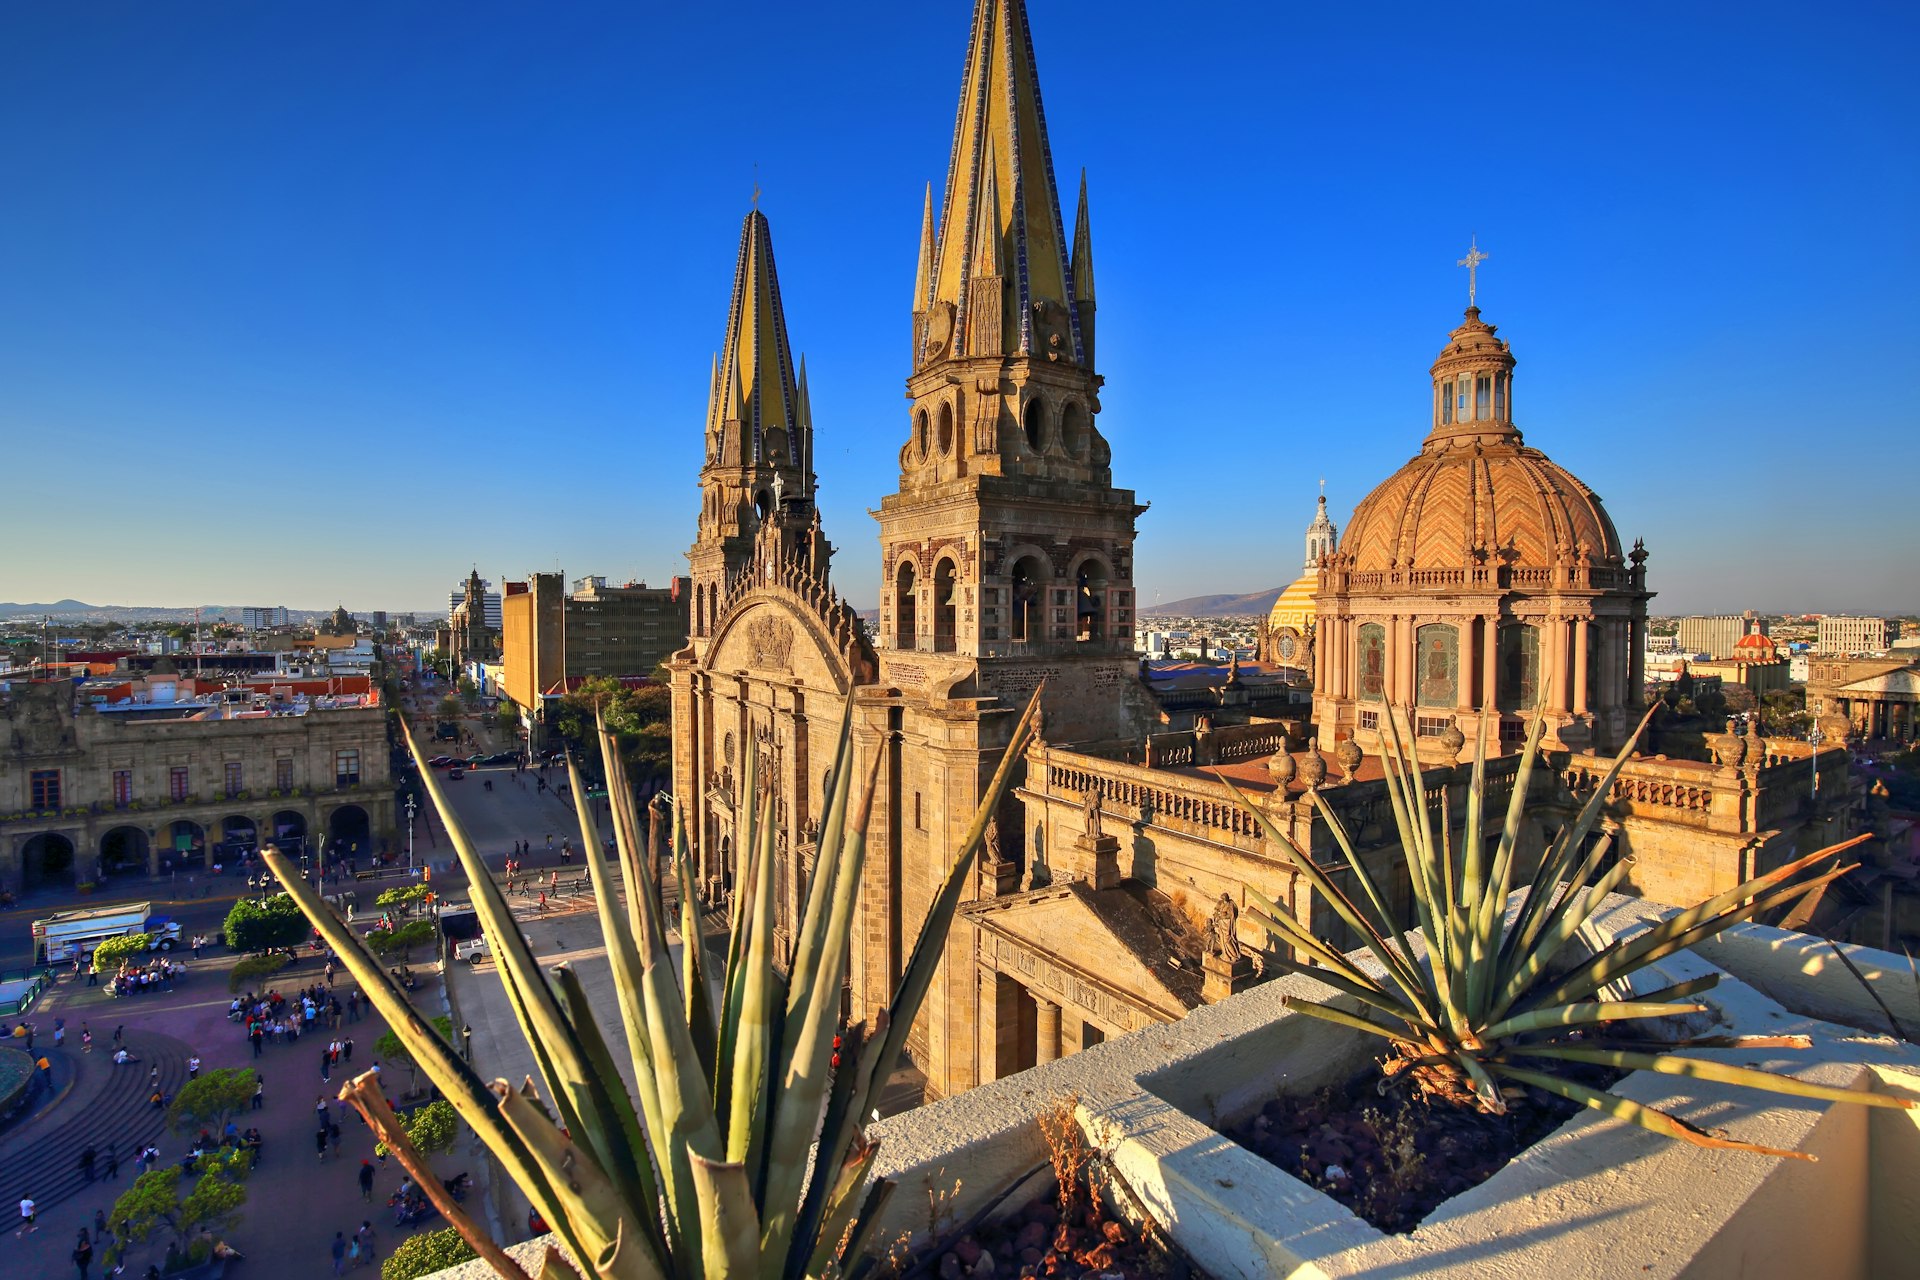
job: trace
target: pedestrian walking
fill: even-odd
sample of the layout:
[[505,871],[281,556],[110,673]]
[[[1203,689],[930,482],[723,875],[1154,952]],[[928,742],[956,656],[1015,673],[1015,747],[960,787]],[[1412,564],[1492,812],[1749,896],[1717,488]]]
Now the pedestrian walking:
[[104,1210],[96,1208],[94,1215],[94,1231],[97,1238],[103,1241],[107,1241],[109,1237],[107,1225],[107,1220]]
[[336,1231],[336,1235],[330,1246],[330,1250],[333,1261],[334,1275],[338,1276],[344,1274],[348,1245],[342,1231]]
[[326,1158],[329,1140],[328,1128],[323,1124],[316,1132],[316,1149],[318,1161],[324,1162]]
[[124,1025],[116,1025],[112,1038],[112,1044],[117,1049],[123,1046],[124,1029]]
[[364,1220],[354,1240],[360,1247],[360,1265],[371,1266],[375,1260],[375,1233],[370,1220]]
[[371,1202],[373,1185],[376,1171],[371,1161],[363,1158],[361,1166],[358,1172],[358,1176],[363,1202]]
[[83,1053],[92,1053],[92,1033],[83,1025],[81,1040]]
[[94,1248],[85,1229],[81,1228],[79,1232],[78,1240],[71,1256],[78,1270],[78,1280],[88,1280],[88,1273],[93,1258]]
[[95,1165],[97,1157],[97,1151],[93,1144],[89,1143],[81,1152],[78,1159],[80,1170],[87,1182],[91,1184],[95,1179]]
[[106,1156],[106,1169],[105,1178],[110,1181],[117,1180],[119,1165],[116,1144],[110,1142]]
[[329,1082],[333,1059],[333,1055],[331,1049],[323,1048],[321,1054],[321,1077],[324,1082]]
[[21,1226],[16,1232],[17,1238],[37,1230],[37,1208],[33,1199],[23,1196],[19,1203],[19,1213],[21,1221]]
[[57,1049],[63,1046],[65,1034],[64,1018],[56,1017],[54,1033],[54,1045]]
[[264,1084],[262,1078],[256,1077],[256,1086],[251,1098],[251,1110],[256,1111],[262,1110],[263,1102]]
[[339,1158],[342,1139],[342,1129],[337,1123],[330,1123],[327,1131],[331,1153],[335,1158]]
[[201,1058],[196,1054],[189,1057],[188,1063],[189,1077],[190,1081],[196,1079],[202,1064]]
[[352,1059],[354,1043],[351,1037],[346,1037],[341,1044],[341,1052],[342,1060],[350,1064]]

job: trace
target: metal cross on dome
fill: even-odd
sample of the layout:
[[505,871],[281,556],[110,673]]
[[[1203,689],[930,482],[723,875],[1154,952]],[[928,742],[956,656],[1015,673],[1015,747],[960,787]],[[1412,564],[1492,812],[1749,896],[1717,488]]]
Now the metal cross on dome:
[[1470,253],[1456,262],[1458,266],[1466,267],[1469,271],[1469,306],[1475,305],[1477,289],[1477,266],[1490,257],[1477,249],[1477,235],[1470,242]]

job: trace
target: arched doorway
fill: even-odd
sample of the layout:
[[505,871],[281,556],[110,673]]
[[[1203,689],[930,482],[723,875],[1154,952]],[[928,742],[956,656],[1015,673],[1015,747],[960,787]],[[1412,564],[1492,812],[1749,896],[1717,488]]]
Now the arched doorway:
[[165,847],[161,853],[162,871],[196,869],[204,866],[206,851],[206,831],[198,824],[185,819],[176,821],[168,828]]
[[108,831],[101,840],[100,856],[102,877],[148,874],[150,843],[145,830],[134,826],[121,826]]
[[74,844],[66,837],[56,833],[42,833],[27,840],[21,851],[22,887],[27,892],[42,888],[72,888],[76,881]]
[[370,824],[366,811],[359,805],[342,805],[332,812],[328,821],[328,856],[335,858],[355,859],[360,865],[370,865],[372,852]]
[[954,561],[943,558],[934,569],[933,595],[934,611],[934,650],[942,652],[951,652],[955,649],[957,576]]
[[222,820],[220,831],[220,844],[224,859],[229,865],[237,862],[242,852],[251,853],[258,848],[258,828],[252,819],[243,815],[231,815]]
[[1009,638],[1015,641],[1036,641],[1042,639],[1044,634],[1041,624],[1046,582],[1052,577],[1050,571],[1037,557],[1029,555],[1016,562],[1011,573],[1011,616]]
[[298,811],[284,810],[273,814],[270,820],[270,841],[282,852],[289,856],[297,856],[304,852],[307,832],[306,817]]

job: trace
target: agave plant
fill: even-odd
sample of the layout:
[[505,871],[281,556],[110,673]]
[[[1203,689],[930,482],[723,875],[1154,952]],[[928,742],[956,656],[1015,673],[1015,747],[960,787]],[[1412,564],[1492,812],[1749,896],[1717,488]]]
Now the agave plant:
[[[868,1177],[878,1147],[863,1131],[926,994],[989,821],[1031,734],[1039,702],[1036,692],[937,891],[897,990],[871,1024],[845,1025],[840,1016],[876,773],[870,770],[855,794],[850,707],[841,725],[813,877],[785,973],[776,965],[773,797],[759,794],[751,752],[737,821],[736,892],[723,973],[710,975],[683,813],[672,812],[670,870],[657,876],[661,823],[645,839],[619,753],[604,725],[599,728],[619,874],[606,869],[591,805],[580,805],[581,833],[637,1093],[629,1097],[580,981],[566,963],[542,970],[409,730],[407,741],[466,871],[476,911],[498,963],[499,976],[538,1066],[542,1082],[484,1081],[411,1005],[361,941],[276,850],[265,858],[463,1120],[483,1139],[587,1274],[624,1280],[703,1275],[791,1277],[843,1274],[860,1258],[891,1185]],[[364,1077],[342,1091],[404,1159],[404,1138]],[[439,1206],[482,1255],[506,1276],[523,1274],[449,1199]],[[580,1275],[557,1251],[548,1250],[542,1276]],[[663,878],[677,884],[678,921],[669,914]],[[682,943],[677,972],[668,944],[675,923]],[[569,762],[573,795],[586,795],[577,764]]]
[[[1535,711],[1499,838],[1490,850],[1482,830],[1487,781],[1484,714],[1466,798],[1464,834],[1456,846],[1443,792],[1439,827],[1398,716],[1389,710],[1385,776],[1416,919],[1403,919],[1318,790],[1308,794],[1326,821],[1364,901],[1356,901],[1229,782],[1226,789],[1255,814],[1268,838],[1287,849],[1314,892],[1362,939],[1378,973],[1316,937],[1289,912],[1249,889],[1252,917],[1281,947],[1280,969],[1309,975],[1363,1006],[1361,1012],[1290,995],[1284,1003],[1301,1013],[1387,1039],[1392,1046],[1383,1068],[1389,1077],[1405,1076],[1420,1093],[1501,1113],[1505,1087],[1529,1086],[1686,1142],[1780,1156],[1811,1157],[1707,1133],[1677,1116],[1559,1075],[1566,1063],[1651,1071],[1811,1098],[1902,1108],[1916,1104],[1890,1095],[1825,1087],[1787,1076],[1679,1054],[1679,1048],[1809,1048],[1807,1036],[1663,1038],[1622,1025],[1703,1012],[1706,1006],[1688,1001],[1717,985],[1717,974],[1635,994],[1630,980],[1661,960],[1764,912],[1783,908],[1852,869],[1851,864],[1803,875],[1865,840],[1863,836],[1802,857],[1595,951],[1580,941],[1581,928],[1630,871],[1628,859],[1609,864],[1610,835],[1586,847],[1605,800],[1640,734],[1637,729],[1573,819],[1549,842],[1514,910],[1508,902],[1520,871],[1518,848],[1544,722]],[[1417,927],[1425,946],[1411,945]]]

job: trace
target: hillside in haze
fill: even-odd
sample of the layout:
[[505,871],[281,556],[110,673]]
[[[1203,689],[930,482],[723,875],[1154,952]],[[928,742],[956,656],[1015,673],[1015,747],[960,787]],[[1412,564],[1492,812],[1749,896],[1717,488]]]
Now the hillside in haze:
[[[96,605],[70,599],[47,603],[24,603],[0,602],[0,621],[32,621],[47,615],[59,621],[107,622],[112,621],[149,623],[193,621],[196,610],[194,606],[166,607]],[[198,608],[201,620],[209,623],[221,620],[238,621],[242,613],[242,605],[205,605]],[[289,609],[289,620],[294,623],[310,623],[330,616],[332,610],[311,610]]]
[[1226,594],[1194,596],[1170,602],[1157,602],[1138,611],[1142,616],[1196,616],[1215,617],[1238,616],[1263,616],[1270,612],[1283,587],[1277,587],[1258,592],[1239,595]]

